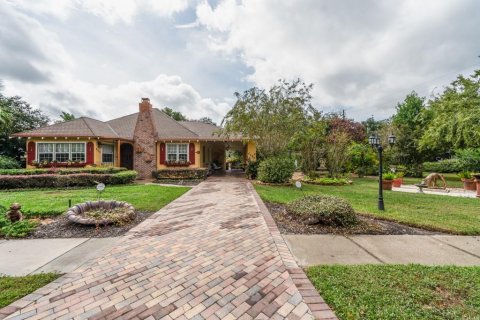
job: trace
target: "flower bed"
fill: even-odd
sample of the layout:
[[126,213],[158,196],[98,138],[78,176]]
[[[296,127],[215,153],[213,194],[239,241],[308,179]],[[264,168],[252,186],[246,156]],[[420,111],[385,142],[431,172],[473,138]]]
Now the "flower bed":
[[24,175],[0,175],[0,189],[10,189],[33,188],[57,188],[79,186],[94,186],[98,183],[103,183],[108,185],[123,184],[127,184],[132,182],[136,179],[137,173],[136,171],[123,171],[113,174],[101,174],[81,173],[64,175],[56,174]]
[[336,178],[317,178],[313,179],[306,177],[305,177],[303,181],[308,184],[322,185],[337,186],[342,186],[352,184],[352,181],[346,179],[340,178],[342,179]]
[[93,202],[87,202],[75,205],[66,212],[66,218],[72,222],[87,225],[95,226],[113,224],[121,225],[129,222],[135,218],[135,210],[133,206],[125,202],[115,201],[97,201]]
[[86,168],[51,168],[21,169],[0,169],[0,175],[31,175],[52,174],[56,174],[65,175],[82,173],[101,174],[112,174],[128,170],[126,168],[114,167],[88,167]]
[[153,172],[153,177],[158,180],[202,180],[206,179],[207,175],[207,169],[203,168],[187,169],[175,169],[168,169],[158,170]]

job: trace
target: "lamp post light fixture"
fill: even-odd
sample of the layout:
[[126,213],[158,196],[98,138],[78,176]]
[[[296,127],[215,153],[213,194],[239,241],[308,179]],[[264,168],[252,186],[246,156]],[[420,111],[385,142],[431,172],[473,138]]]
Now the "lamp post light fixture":
[[[380,139],[377,135],[373,135],[369,137],[369,144],[373,147],[377,149],[378,156],[379,162],[379,172],[378,170],[379,178],[379,186],[378,205],[378,209],[382,211],[384,211],[383,189],[382,179],[383,181],[383,152],[384,148],[381,144]],[[390,146],[393,146],[396,142],[396,138],[392,133],[388,138],[388,142]]]

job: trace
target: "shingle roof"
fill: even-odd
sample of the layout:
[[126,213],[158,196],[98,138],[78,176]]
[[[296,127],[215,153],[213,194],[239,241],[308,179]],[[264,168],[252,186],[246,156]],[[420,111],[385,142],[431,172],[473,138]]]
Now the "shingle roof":
[[[128,115],[105,122],[85,117],[83,117],[69,121],[55,124],[28,131],[15,134],[14,136],[21,137],[94,137],[120,139],[133,140],[136,123],[137,123],[138,113]],[[221,128],[216,126],[197,121],[176,121],[160,110],[153,108],[152,113],[155,131],[157,132],[157,139],[177,139],[200,140],[226,140],[215,133]],[[228,140],[238,140],[242,137],[236,137]]]

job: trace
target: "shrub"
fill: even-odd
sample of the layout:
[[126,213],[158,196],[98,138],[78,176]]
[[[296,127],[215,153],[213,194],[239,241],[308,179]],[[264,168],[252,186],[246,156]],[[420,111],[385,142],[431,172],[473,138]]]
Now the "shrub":
[[457,159],[443,159],[445,160],[441,160],[434,162],[427,162],[423,163],[423,169],[428,172],[447,173],[456,173],[462,171],[462,167],[460,161]]
[[97,174],[112,174],[122,172],[128,170],[125,168],[111,167],[92,167],[88,168],[61,168],[63,169],[56,168],[52,168],[20,169],[6,169],[0,170],[0,175],[30,175],[53,174],[57,174],[64,175],[84,173]]
[[467,148],[469,149],[465,149],[456,151],[456,155],[460,164],[462,171],[465,171],[480,172],[480,148],[475,149],[473,148]]
[[462,179],[472,179],[473,177],[473,176],[470,172],[464,171],[465,172],[461,172],[457,175]]
[[206,179],[207,175],[207,169],[203,168],[187,169],[169,169],[157,170],[152,173],[154,178],[158,180],[202,180]]
[[384,181],[385,180],[392,180],[396,178],[396,174],[392,172],[386,172],[388,173],[384,173],[382,177]]
[[0,228],[0,234],[1,234],[8,238],[12,238],[23,237],[27,236],[30,232],[36,228],[37,224],[37,223],[34,222],[29,220],[21,220],[23,221],[18,221],[14,223],[7,222],[4,226]]
[[121,184],[127,184],[132,182],[136,179],[137,173],[136,171],[123,171],[115,174],[99,174],[81,173],[65,175],[52,174],[30,175],[21,175],[17,176],[11,175],[6,175],[0,176],[0,189],[40,188],[57,188],[77,186],[93,186],[100,182],[108,185]]
[[306,183],[321,185],[341,186],[344,185],[351,184],[351,181],[348,180],[344,178],[330,178],[326,177],[322,178],[313,178],[313,179],[309,176],[303,181]]
[[20,164],[13,158],[5,156],[0,156],[0,169],[16,169],[20,168]]
[[249,160],[247,163],[245,170],[245,172],[246,176],[250,179],[256,179],[258,174],[258,167],[260,162],[258,161]]
[[326,225],[343,226],[350,226],[356,224],[358,221],[354,211],[350,204],[343,199],[337,197],[326,195],[320,195],[309,195],[291,202],[287,206],[287,210],[290,214],[295,215],[304,219],[309,223],[321,223]]
[[295,168],[293,160],[289,158],[279,157],[272,157],[268,158],[261,162],[258,168],[258,179],[263,182],[268,183],[283,183],[288,182],[291,178],[294,172]]

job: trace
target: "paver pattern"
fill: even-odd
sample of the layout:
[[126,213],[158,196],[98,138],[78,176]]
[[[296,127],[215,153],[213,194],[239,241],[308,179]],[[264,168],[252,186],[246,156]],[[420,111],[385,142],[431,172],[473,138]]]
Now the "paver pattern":
[[29,295],[0,310],[0,318],[15,319],[218,319],[336,319],[334,314],[314,289],[302,270],[297,265],[270,215],[250,183],[239,179],[233,180],[216,178],[200,184],[127,233],[111,251]]

